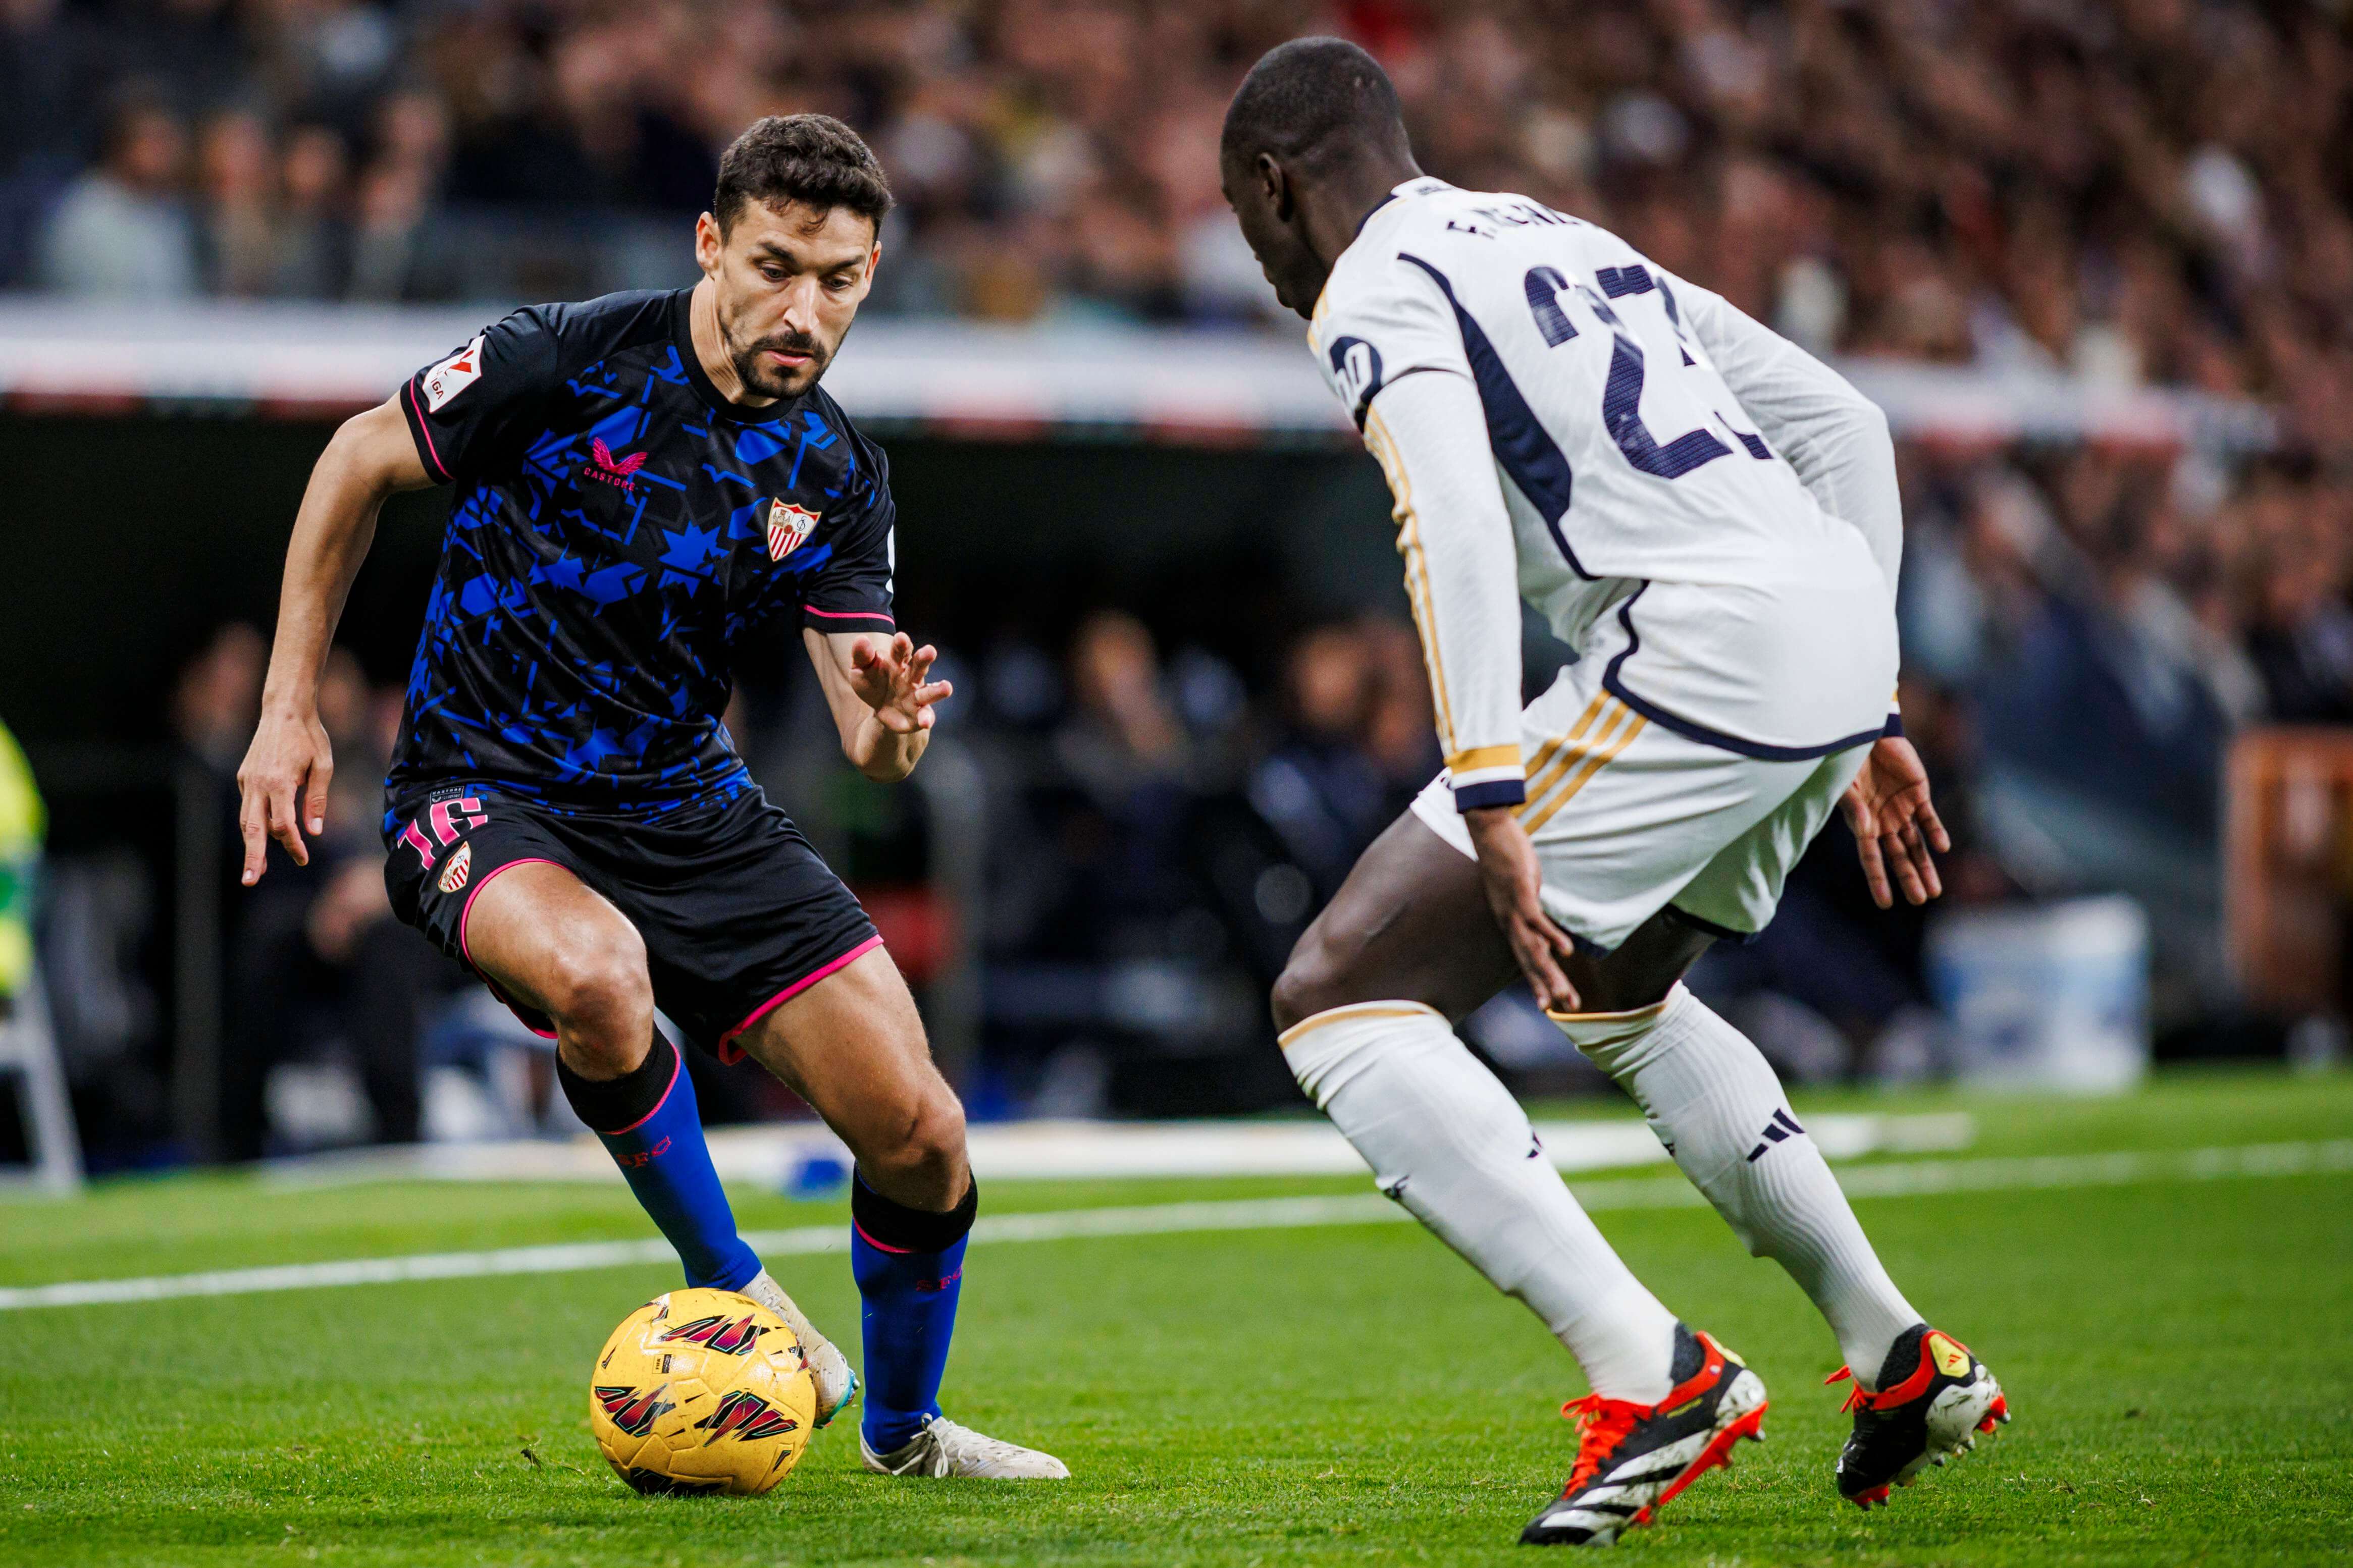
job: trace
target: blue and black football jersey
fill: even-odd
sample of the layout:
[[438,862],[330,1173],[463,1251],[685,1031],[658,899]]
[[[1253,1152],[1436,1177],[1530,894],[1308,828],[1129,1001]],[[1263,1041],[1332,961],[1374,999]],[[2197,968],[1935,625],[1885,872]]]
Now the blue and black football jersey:
[[395,803],[447,783],[481,784],[556,811],[648,818],[745,793],[752,784],[718,718],[732,689],[731,650],[744,632],[778,618],[828,631],[892,630],[892,506],[885,461],[822,389],[756,410],[733,406],[712,386],[691,345],[687,291],[631,293],[518,310],[406,384],[398,396],[427,473],[457,487],[386,789]]

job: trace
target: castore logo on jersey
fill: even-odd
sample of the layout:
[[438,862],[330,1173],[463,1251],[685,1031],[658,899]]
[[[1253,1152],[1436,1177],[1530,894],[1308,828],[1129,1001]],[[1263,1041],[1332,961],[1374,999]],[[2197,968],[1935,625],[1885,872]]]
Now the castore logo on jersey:
[[583,470],[584,477],[614,486],[627,492],[634,492],[633,477],[645,463],[649,455],[643,452],[628,454],[617,458],[602,438],[592,438],[592,458]]

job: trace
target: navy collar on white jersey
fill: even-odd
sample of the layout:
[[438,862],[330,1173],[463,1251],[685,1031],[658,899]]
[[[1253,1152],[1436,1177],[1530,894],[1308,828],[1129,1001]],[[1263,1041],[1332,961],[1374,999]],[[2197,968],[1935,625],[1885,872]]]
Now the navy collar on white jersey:
[[1397,185],[1361,217],[1355,232],[1358,237],[1376,214],[1401,197],[1427,195],[1452,188],[1449,183],[1429,176],[1417,176]]

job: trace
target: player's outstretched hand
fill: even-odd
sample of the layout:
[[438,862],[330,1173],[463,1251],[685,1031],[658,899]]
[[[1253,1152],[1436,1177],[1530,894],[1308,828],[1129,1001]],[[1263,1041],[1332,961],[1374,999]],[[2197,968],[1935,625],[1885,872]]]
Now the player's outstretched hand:
[[1474,846],[1489,905],[1540,1005],[1551,1012],[1574,1012],[1579,1008],[1579,996],[1561,963],[1575,953],[1572,939],[1548,916],[1540,900],[1541,871],[1533,843],[1511,806],[1475,808],[1463,814]]
[[1903,737],[1888,736],[1877,740],[1841,803],[1843,816],[1855,838],[1860,860],[1875,902],[1883,910],[1894,906],[1890,874],[1908,902],[1918,906],[1941,894],[1941,881],[1931,852],[1950,852],[1950,840],[1931,803],[1929,780],[1916,750]]
[[239,827],[244,847],[242,884],[253,886],[265,873],[268,843],[275,838],[299,865],[309,864],[304,831],[314,837],[322,833],[333,766],[330,739],[314,710],[305,715],[265,712],[237,777],[240,794]]
[[933,706],[952,694],[952,683],[926,679],[938,653],[931,644],[916,648],[904,632],[895,634],[886,645],[862,637],[852,648],[850,679],[854,689],[886,729],[902,735],[931,728],[936,720]]

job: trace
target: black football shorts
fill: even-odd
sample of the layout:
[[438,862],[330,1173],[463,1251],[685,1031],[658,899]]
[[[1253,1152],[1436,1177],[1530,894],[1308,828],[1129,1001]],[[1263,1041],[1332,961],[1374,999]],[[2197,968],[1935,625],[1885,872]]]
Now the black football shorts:
[[[617,907],[644,939],[656,1005],[695,1042],[726,1063],[742,1058],[734,1037],[783,1001],[881,943],[863,909],[782,811],[754,789],[725,803],[680,811],[653,823],[609,816],[559,815],[480,786],[459,784],[408,797],[392,810],[386,879],[394,911],[471,970],[465,927],[468,912],[483,888],[512,867],[542,860],[562,866]],[[551,1020],[507,996],[482,976],[527,1026],[553,1038]]]

